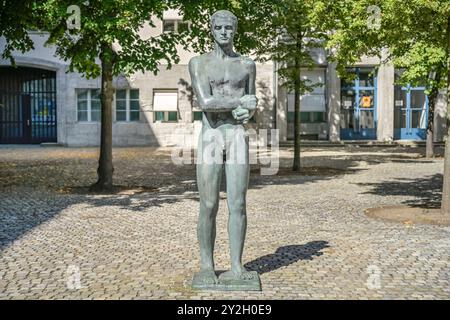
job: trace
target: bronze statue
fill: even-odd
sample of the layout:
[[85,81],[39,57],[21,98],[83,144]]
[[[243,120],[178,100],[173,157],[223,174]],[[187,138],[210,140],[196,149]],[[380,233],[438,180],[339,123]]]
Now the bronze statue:
[[[211,18],[211,31],[215,42],[213,51],[193,58],[189,61],[189,69],[193,88],[199,105],[203,112],[202,132],[199,139],[197,169],[197,181],[200,199],[200,212],[198,224],[198,238],[200,247],[201,271],[194,276],[193,287],[200,289],[233,290],[260,290],[259,275],[255,272],[246,270],[241,262],[247,226],[246,205],[246,195],[249,177],[249,148],[244,126],[254,114],[258,101],[255,95],[255,85],[256,67],[254,61],[233,51],[233,39],[237,29],[237,18],[230,11],[222,10],[213,14]],[[229,212],[228,231],[230,245],[231,269],[216,276],[213,255],[216,232],[216,218],[219,202],[219,194],[222,172],[225,167],[227,200]],[[226,156],[225,165],[222,161]]]

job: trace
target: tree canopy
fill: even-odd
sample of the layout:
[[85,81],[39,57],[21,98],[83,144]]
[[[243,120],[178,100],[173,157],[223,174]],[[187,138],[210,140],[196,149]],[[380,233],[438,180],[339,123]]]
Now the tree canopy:
[[[162,19],[163,12],[176,3],[172,1],[150,0],[141,1],[137,0],[112,0],[94,1],[48,0],[41,3],[36,9],[41,22],[41,28],[51,33],[47,43],[56,45],[58,55],[70,62],[70,71],[78,71],[89,77],[98,77],[102,71],[97,59],[102,55],[111,55],[110,59],[113,63],[113,74],[117,75],[121,73],[129,74],[138,71],[148,70],[156,73],[162,60],[169,66],[179,61],[175,45],[180,42],[179,35],[172,33],[162,33],[156,36],[145,38],[141,36],[140,30],[146,26],[155,27],[155,18]],[[68,12],[68,8],[74,5],[80,7],[80,28],[67,29],[67,21],[74,13]],[[114,50],[104,50],[109,48]]]
[[13,51],[18,50],[22,52],[26,52],[34,48],[33,42],[29,36],[28,31],[32,29],[35,23],[35,17],[33,17],[33,13],[34,1],[22,1],[4,0],[0,2],[0,37],[3,37],[5,41],[5,46],[1,55],[2,58],[11,60],[12,64],[15,64],[14,58],[12,54]]
[[[326,46],[333,54],[333,58],[337,61],[338,71],[344,77],[346,73],[345,68],[354,64],[364,56],[378,56],[381,62],[389,61],[399,68],[404,68],[405,70],[400,81],[404,84],[409,83],[414,86],[427,84],[430,88],[435,85],[444,88],[447,69],[447,21],[449,9],[449,1],[441,0],[415,0],[411,1],[391,0],[340,0],[331,13],[334,17],[335,27]],[[439,74],[440,83],[436,85],[428,75],[432,70]]]

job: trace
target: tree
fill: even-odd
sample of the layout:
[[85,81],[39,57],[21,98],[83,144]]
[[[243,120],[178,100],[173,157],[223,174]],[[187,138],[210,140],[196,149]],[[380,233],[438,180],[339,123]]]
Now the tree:
[[[337,62],[339,71],[342,75],[346,66],[354,64],[364,55],[370,55],[393,61],[395,66],[407,68],[402,77],[401,82],[414,84],[427,83],[427,92],[430,96],[431,111],[432,113],[438,90],[447,86],[447,92],[450,92],[450,3],[445,0],[416,0],[412,1],[390,0],[356,0],[352,1],[340,0],[339,4],[331,14],[335,20],[335,31],[331,36],[328,46],[334,53],[334,58]],[[442,211],[450,214],[450,95],[447,94],[447,137],[445,143],[444,176],[442,200]],[[428,141],[431,141],[432,123],[428,122]],[[382,57],[380,53],[388,49],[387,57]]]
[[328,38],[328,33],[330,25],[326,23],[328,19],[327,11],[333,6],[333,3],[328,1],[301,0],[288,0],[280,2],[273,2],[271,13],[266,20],[268,24],[266,38],[275,40],[268,41],[262,46],[258,48],[258,55],[276,61],[278,66],[277,72],[283,82],[283,86],[289,91],[294,91],[294,150],[293,171],[300,171],[300,147],[301,133],[300,128],[301,122],[300,111],[301,113],[300,96],[311,91],[317,86],[323,84],[313,83],[307,79],[302,79],[301,74],[302,68],[312,68],[315,64],[311,54],[313,50],[323,47]]
[[0,2],[0,37],[4,37],[5,41],[5,46],[1,55],[2,59],[9,59],[14,66],[15,62],[12,52],[15,50],[21,51],[22,53],[33,49],[33,42],[28,35],[28,31],[34,22],[32,13],[33,3],[32,1],[19,1],[5,0]]
[[[431,158],[434,154],[433,132],[434,130],[434,110],[438,94],[440,88],[445,88],[446,70],[446,40],[445,36],[446,30],[446,23],[445,16],[440,12],[435,10],[432,3],[428,2],[413,2],[406,5],[397,1],[385,1],[382,5],[386,13],[382,18],[387,21],[381,26],[388,26],[390,29],[395,28],[395,33],[386,33],[387,36],[385,45],[389,48],[390,57],[393,61],[395,67],[401,68],[405,69],[400,82],[404,84],[408,83],[413,86],[426,86],[426,92],[429,98],[429,111],[427,127],[426,150],[426,156]],[[412,16],[420,12],[423,16],[419,22]],[[405,24],[403,19],[413,22],[412,24]],[[399,33],[398,30],[403,30],[403,33]]]
[[427,86],[425,91],[428,96],[429,105],[426,142],[426,157],[430,158],[434,156],[434,143],[433,139],[434,125],[434,111],[440,89],[445,88],[445,74],[446,70],[445,59],[445,52],[434,43],[426,43],[418,38],[408,51],[398,57],[394,57],[394,66],[401,68],[405,68],[405,72],[401,75],[400,83],[404,85],[409,84],[412,86]]
[[236,46],[241,53],[250,53],[256,56],[258,61],[262,62],[270,60],[277,62],[277,72],[286,89],[294,92],[295,100],[294,145],[294,154],[293,171],[300,171],[300,96],[305,93],[311,91],[318,85],[301,78],[301,68],[313,68],[314,62],[311,56],[311,51],[324,45],[331,24],[326,24],[322,22],[327,19],[327,10],[334,4],[329,1],[295,0],[275,1],[269,0],[251,1],[219,1],[211,0],[202,2],[201,6],[194,5],[185,7],[185,17],[196,16],[197,20],[190,18],[193,22],[193,28],[197,28],[196,34],[199,38],[191,44],[196,50],[202,52],[208,49],[205,39],[209,38],[209,16],[217,9],[227,9],[233,12],[237,17],[239,22]]
[[323,1],[308,1],[288,0],[276,6],[271,21],[270,31],[273,30],[272,37],[278,41],[273,41],[269,46],[261,48],[260,54],[266,54],[280,65],[277,71],[282,80],[284,85],[288,91],[294,91],[294,150],[293,171],[300,171],[301,113],[300,96],[311,91],[317,86],[322,84],[312,83],[307,79],[302,79],[301,74],[301,68],[312,68],[315,63],[311,55],[314,49],[323,47],[328,35],[328,29],[323,27],[325,23],[319,23],[320,20],[326,18],[326,12],[330,4]]
[[191,32],[186,35],[185,49],[189,50],[193,50],[198,53],[204,53],[213,49],[213,43],[211,40],[210,18],[213,13],[219,10],[229,10],[238,18],[238,31],[234,39],[234,45],[237,51],[242,54],[256,54],[257,49],[263,47],[267,42],[267,18],[271,13],[273,1],[267,0],[249,0],[245,1],[231,0],[198,0],[196,1],[183,1],[178,8],[182,14],[185,20],[191,21]]
[[[240,30],[255,30],[255,26],[264,27],[264,15],[258,15],[258,24],[252,24],[247,18],[249,12],[257,13],[258,1],[252,0],[242,3],[234,1],[201,0],[197,1],[169,0],[130,0],[78,1],[66,0],[24,1],[19,3],[5,0],[2,4],[1,34],[7,37],[7,45],[4,55],[10,57],[12,50],[19,49],[26,52],[34,46],[27,33],[29,29],[43,30],[49,33],[47,44],[56,46],[56,52],[61,58],[70,62],[69,71],[78,71],[88,78],[95,78],[101,76],[101,143],[97,182],[90,187],[91,191],[110,191],[112,187],[113,168],[112,157],[112,120],[111,107],[113,95],[112,78],[120,74],[128,75],[136,71],[150,70],[156,74],[159,70],[161,60],[165,60],[168,68],[179,61],[176,49],[176,44],[183,44],[187,50],[192,48],[198,52],[204,52],[210,42],[209,17],[215,10],[228,8],[235,12],[240,20]],[[151,19],[155,17],[161,19],[164,11],[170,8],[179,9],[184,18],[193,22],[191,30],[174,33],[166,33],[143,40],[139,35],[139,29],[145,24],[155,27]],[[237,48],[243,53],[248,53],[250,48],[256,47],[255,42],[261,40],[250,36],[245,32],[240,32],[236,39]]]
[[170,69],[171,64],[179,62],[176,47],[182,36],[174,33],[165,33],[145,39],[140,36],[139,31],[146,24],[155,27],[152,17],[162,19],[163,12],[170,7],[179,4],[175,1],[151,0],[105,0],[99,1],[48,0],[39,2],[35,7],[34,15],[39,17],[39,28],[49,32],[48,44],[55,45],[57,54],[65,60],[70,61],[69,71],[79,71],[88,78],[95,78],[101,76],[101,142],[97,182],[90,187],[90,191],[111,191],[113,187],[112,134],[112,103],[114,91],[113,84],[113,77],[122,74],[127,75],[137,71],[149,70],[156,74],[159,70],[161,61],[165,61]]

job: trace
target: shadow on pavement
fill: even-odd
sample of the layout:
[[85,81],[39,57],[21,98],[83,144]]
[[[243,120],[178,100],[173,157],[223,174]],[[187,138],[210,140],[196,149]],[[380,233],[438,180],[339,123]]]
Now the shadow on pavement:
[[413,207],[419,207],[429,209],[435,209],[440,208],[441,204],[443,178],[443,174],[437,174],[419,179],[399,179],[392,181],[386,181],[379,183],[359,183],[356,185],[372,187],[370,191],[364,192],[364,194],[373,194],[383,196],[389,195],[390,196],[410,196],[415,198],[402,201],[402,203]]
[[250,271],[256,271],[260,274],[267,273],[292,264],[301,260],[311,260],[315,257],[323,255],[322,249],[330,247],[327,241],[313,241],[303,245],[289,245],[278,248],[275,253],[263,256],[245,264],[245,267]]

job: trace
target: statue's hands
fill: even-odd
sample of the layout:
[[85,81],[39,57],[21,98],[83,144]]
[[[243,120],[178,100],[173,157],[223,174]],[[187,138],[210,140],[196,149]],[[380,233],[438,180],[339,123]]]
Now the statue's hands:
[[255,110],[257,105],[258,101],[257,97],[254,95],[244,95],[244,96],[240,98],[241,103],[241,107],[251,111]]
[[234,118],[235,119],[239,122],[244,124],[248,123],[249,120],[251,116],[251,114],[249,110],[240,106],[238,107],[232,111],[232,114]]
[[239,122],[244,124],[248,123],[249,119],[250,119],[254,112],[253,112],[256,108],[258,101],[257,97],[254,95],[245,95],[239,99],[241,103],[242,104],[232,111],[232,113],[233,117]]

